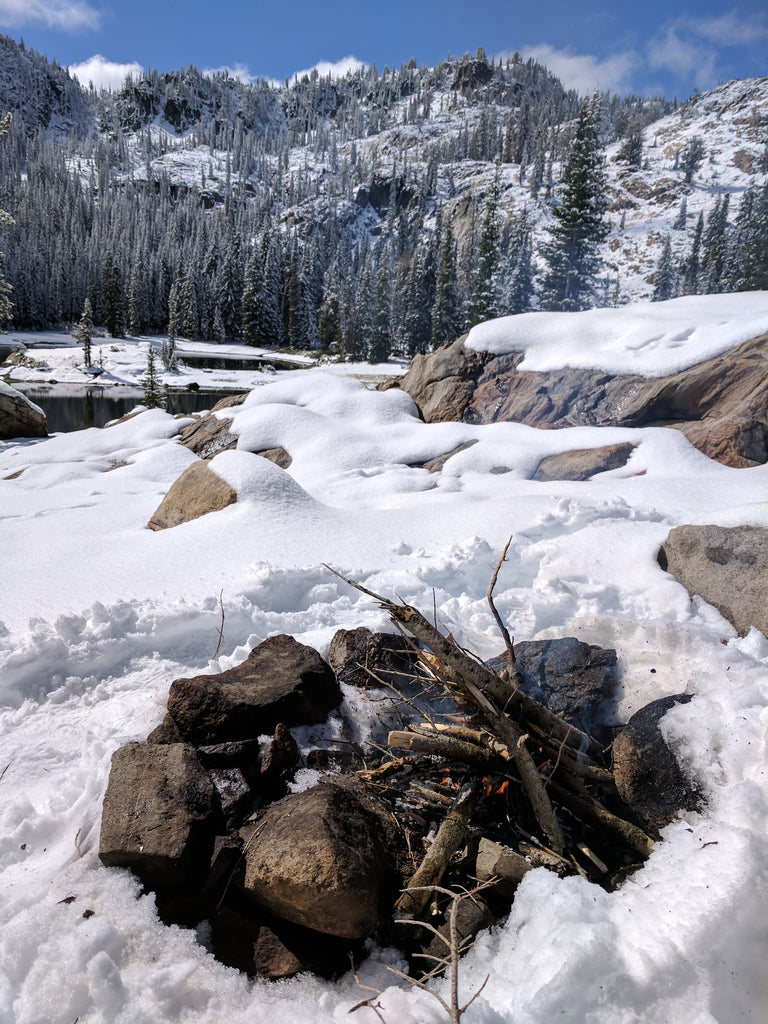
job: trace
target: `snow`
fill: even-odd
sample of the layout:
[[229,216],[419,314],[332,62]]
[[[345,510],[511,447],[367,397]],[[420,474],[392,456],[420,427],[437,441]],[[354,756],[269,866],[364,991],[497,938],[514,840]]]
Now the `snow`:
[[[525,876],[508,922],[483,936],[461,966],[465,999],[491,976],[465,1017],[467,1024],[547,1024],[560,1019],[595,1024],[726,1024],[767,1019],[768,862],[763,854],[768,821],[768,640],[755,630],[741,639],[715,609],[689,594],[658,566],[655,553],[671,528],[684,522],[768,523],[768,466],[737,470],[711,462],[674,429],[579,428],[542,431],[516,424],[423,424],[404,392],[370,390],[358,379],[313,369],[271,374],[240,406],[227,410],[239,448],[217,455],[211,467],[239,491],[239,501],[222,511],[156,534],[145,525],[173,481],[195,457],[177,443],[177,431],[188,422],[152,409],[109,428],[0,443],[0,548],[5,582],[0,618],[0,1021],[16,1024],[188,1024],[377,1021],[372,1010],[347,1011],[365,997],[350,974],[333,983],[307,977],[279,983],[254,982],[214,961],[194,931],[165,926],[129,872],[101,867],[97,855],[101,804],[113,750],[144,736],[163,718],[169,684],[177,677],[236,665],[265,636],[285,631],[325,653],[337,628],[386,626],[379,606],[328,572],[324,561],[370,588],[439,612],[442,626],[484,657],[503,647],[486,603],[487,584],[507,536],[513,539],[496,588],[496,603],[517,639],[568,636],[616,648],[623,680],[614,718],[622,722],[651,699],[685,691],[694,697],[665,716],[662,729],[702,788],[707,804],[669,825],[646,865],[615,893],[538,869]],[[707,298],[576,315],[537,314],[526,358],[566,361],[577,337],[588,365],[629,366],[653,376],[711,353],[711,345],[733,345],[768,326],[766,294]],[[381,990],[380,1011],[390,1024],[442,1021],[439,1005],[424,992],[402,990],[385,965],[404,966],[398,951],[372,947],[359,980]],[[620,441],[637,445],[629,464],[586,483],[532,481],[537,461],[551,453]],[[470,440],[477,442],[432,475],[417,464]],[[340,713],[377,716],[381,705],[350,691]],[[477,329],[485,344],[511,345],[509,320]],[[280,443],[293,457],[287,472],[252,453]],[[221,595],[225,612],[223,647],[215,663]],[[131,374],[144,365],[137,344]]]
[[470,331],[465,347],[498,355],[511,352],[525,352],[525,357],[519,365],[520,370],[543,371],[564,367],[600,369],[611,374],[638,374],[648,377],[671,375],[722,353],[768,330],[768,291],[697,296],[686,296],[659,303],[636,303],[630,306],[590,310],[578,313],[530,313],[506,317],[480,324]]

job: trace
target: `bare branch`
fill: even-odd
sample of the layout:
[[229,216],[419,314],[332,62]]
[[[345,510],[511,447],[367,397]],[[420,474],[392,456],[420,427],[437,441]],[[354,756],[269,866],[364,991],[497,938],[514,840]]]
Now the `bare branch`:
[[512,535],[510,535],[495,569],[492,577],[487,595],[487,600],[494,617],[504,640],[508,658],[510,671],[513,680],[516,674],[514,649],[510,635],[497,610],[493,598],[493,593],[501,566],[506,559],[506,556],[512,540]]

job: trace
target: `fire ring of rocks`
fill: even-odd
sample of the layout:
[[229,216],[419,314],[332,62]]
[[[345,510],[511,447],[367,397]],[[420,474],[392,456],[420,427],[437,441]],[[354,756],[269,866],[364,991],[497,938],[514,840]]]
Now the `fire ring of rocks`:
[[[613,767],[609,753],[614,731],[602,723],[617,686],[616,653],[569,638],[510,645],[505,656],[483,665],[440,634],[414,609],[382,600],[396,625],[412,634],[375,634],[364,628],[336,633],[326,662],[316,651],[285,635],[270,637],[254,649],[244,663],[225,672],[173,681],[165,721],[142,743],[131,743],[115,752],[104,802],[99,856],[106,866],[130,868],[155,896],[163,921],[196,927],[218,960],[251,974],[278,980],[308,970],[329,977],[346,971],[371,936],[405,950],[418,973],[419,955],[443,956],[433,930],[447,932],[446,912],[452,907],[461,944],[506,915],[523,874],[536,867],[584,876],[612,890],[648,856],[655,836],[682,808],[697,806],[697,790],[683,774],[657,726],[664,712],[683,696],[656,701],[638,713],[615,738]],[[319,724],[365,698],[382,702],[383,740],[362,746],[351,737],[301,752],[292,731]],[[293,781],[299,768],[316,768],[317,782],[304,788]],[[471,899],[450,900],[449,891],[475,891]],[[405,927],[401,921],[426,921],[431,927]]]

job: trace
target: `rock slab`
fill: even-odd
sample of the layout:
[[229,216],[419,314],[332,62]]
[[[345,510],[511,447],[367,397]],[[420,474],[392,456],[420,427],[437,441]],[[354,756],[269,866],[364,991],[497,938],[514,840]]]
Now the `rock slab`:
[[244,663],[217,675],[203,675],[175,680],[171,685],[167,711],[184,739],[196,745],[215,744],[254,738],[264,734],[273,734],[280,722],[288,727],[325,721],[328,713],[342,701],[342,695],[332,670],[316,651],[287,635],[279,635],[267,639],[253,649]]
[[659,551],[659,562],[662,568],[670,573],[693,595],[697,595],[716,608],[736,629],[740,635],[746,635],[753,626],[768,637],[768,529],[750,526],[728,528],[711,525],[684,525],[673,529]]
[[135,743],[119,748],[113,755],[108,788],[104,799],[99,856],[104,865],[131,868],[146,886],[179,885],[191,879],[207,866],[211,850],[218,806],[213,786],[207,772],[201,767],[194,748],[187,744],[158,745]]

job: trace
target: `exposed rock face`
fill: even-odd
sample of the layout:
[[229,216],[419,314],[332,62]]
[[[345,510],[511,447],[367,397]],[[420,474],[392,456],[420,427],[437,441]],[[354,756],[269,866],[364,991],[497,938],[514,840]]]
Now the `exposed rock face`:
[[677,704],[691,701],[691,696],[682,694],[667,697],[652,702],[636,712],[613,741],[613,768],[616,785],[621,798],[638,814],[647,829],[657,832],[675,818],[680,810],[697,809],[699,798],[694,785],[686,778],[660,730],[659,723],[665,714]]
[[710,525],[685,525],[671,530],[659,553],[661,567],[672,574],[692,595],[696,594],[715,607],[743,636],[754,626],[768,637],[768,529],[749,526],[727,528]]
[[374,633],[365,627],[359,627],[353,630],[339,630],[332,639],[329,652],[329,663],[336,674],[338,681],[363,688],[375,688],[385,684],[397,687],[401,684],[410,682],[416,670],[414,656],[405,638],[396,634]]
[[178,885],[193,877],[210,856],[216,819],[217,803],[213,786],[207,772],[200,765],[194,748],[187,744],[171,744],[160,746],[136,743],[122,747],[114,753],[107,792],[104,799],[99,856],[104,865],[131,868],[147,886]]
[[683,431],[696,446],[708,456],[735,467],[748,467],[768,460],[768,334],[764,334],[727,353],[669,377],[649,379],[635,375],[611,376],[600,371],[565,368],[547,372],[518,371],[521,353],[492,356],[464,349],[463,338],[430,354],[416,357],[407,373],[396,383],[412,396],[427,423],[454,420],[475,423],[516,421],[543,428],[583,425],[642,426],[673,426]]
[[540,462],[532,478],[536,480],[562,480],[587,481],[597,474],[622,467],[626,464],[635,448],[632,443],[621,443],[594,449],[580,449],[547,457]]
[[375,931],[387,900],[392,895],[395,859],[388,848],[387,838],[393,834],[386,812],[362,786],[327,782],[309,790],[289,796],[267,808],[256,824],[257,836],[250,845],[246,837],[244,890],[246,894],[265,910],[287,920],[321,932],[349,939],[362,939]]
[[327,713],[341,702],[342,694],[332,671],[315,650],[299,643],[288,635],[270,637],[252,651],[244,663],[218,675],[204,675],[173,681],[168,700],[168,712],[185,739],[196,744],[211,744],[251,738],[274,731],[280,721],[288,726],[323,722]]
[[200,517],[210,512],[219,511],[236,502],[237,495],[233,488],[223,480],[202,460],[189,466],[172,485],[165,497],[148,522],[149,528],[156,531],[173,527]]
[[[564,719],[591,735],[599,736],[603,730],[601,720],[601,705],[613,695],[618,682],[616,651],[584,643],[570,636],[561,639],[519,642],[514,645],[520,687],[530,696]],[[507,655],[502,655],[487,662],[494,671],[500,672],[507,667]]]
[[22,437],[44,437],[48,436],[45,413],[37,406],[16,389],[0,380],[0,440]]

